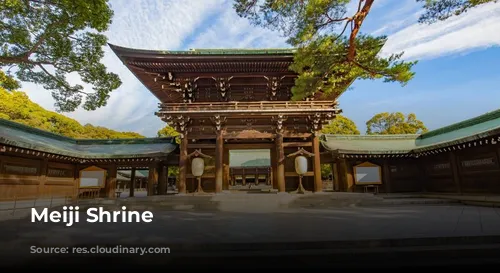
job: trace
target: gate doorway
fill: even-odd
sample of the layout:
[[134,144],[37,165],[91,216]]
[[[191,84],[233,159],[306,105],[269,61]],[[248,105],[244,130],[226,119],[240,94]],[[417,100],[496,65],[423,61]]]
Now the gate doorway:
[[229,151],[229,190],[254,191],[268,191],[272,189],[272,178],[271,155],[271,149],[245,149],[241,150],[235,149]]

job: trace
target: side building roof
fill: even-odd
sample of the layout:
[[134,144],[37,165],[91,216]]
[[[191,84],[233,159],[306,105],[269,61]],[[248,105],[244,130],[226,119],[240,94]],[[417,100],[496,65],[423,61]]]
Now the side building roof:
[[98,140],[94,139],[75,139],[66,137],[46,131],[34,128],[21,124],[3,119],[0,119],[0,144],[32,150],[65,156],[84,159],[95,159],[134,158],[155,157],[166,156],[175,150],[177,146],[173,138],[153,138],[131,139]]
[[324,148],[329,151],[341,154],[401,154],[414,153],[416,154],[432,150],[443,148],[476,140],[500,134],[500,109],[488,113],[422,134],[418,135],[323,135],[321,141]]

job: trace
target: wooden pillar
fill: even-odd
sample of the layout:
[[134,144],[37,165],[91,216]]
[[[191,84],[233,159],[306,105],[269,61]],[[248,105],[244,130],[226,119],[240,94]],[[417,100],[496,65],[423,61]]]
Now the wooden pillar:
[[117,178],[116,180],[117,174],[117,167],[116,165],[112,165],[109,169],[108,167],[107,177],[107,181],[106,181],[108,192],[107,190],[107,194],[108,198],[116,198],[116,193],[115,195],[116,189],[116,184]]
[[135,182],[135,177],[136,169],[134,166],[131,170],[130,185],[129,193],[129,197],[134,197],[134,193],[136,185]]
[[338,164],[335,162],[334,161],[331,165],[333,176],[333,191],[340,191],[340,184],[338,170]]
[[[73,200],[77,200],[79,196],[79,166],[80,165],[76,164],[74,166],[74,191]],[[42,189],[43,191],[43,188]]]
[[277,179],[277,188],[279,192],[285,192],[286,188],[285,179],[285,156],[283,144],[283,134],[279,131],[276,136],[276,143],[277,165],[277,174],[276,172]]
[[271,163],[271,178],[272,188],[274,189],[278,189],[277,176],[277,155],[276,148],[272,148],[271,151],[270,159]]
[[452,169],[452,173],[454,182],[456,187],[457,193],[462,194],[461,180],[460,171],[456,154],[454,152],[450,152],[449,155],[450,165]]
[[37,194],[36,198],[38,199],[40,197],[45,195],[45,184],[47,180],[48,164],[48,160],[47,158],[43,158],[41,162],[40,167],[39,182],[37,190]]
[[185,194],[186,192],[186,177],[187,171],[188,157],[187,159],[188,154],[187,152],[188,140],[187,135],[183,134],[185,135],[181,138],[180,146],[179,167],[179,176],[177,188],[178,188],[178,193],[181,194]]
[[223,180],[223,143],[222,130],[217,130],[216,137],[216,141],[215,162],[215,192],[218,193],[222,192]]
[[229,190],[230,178],[229,156],[229,149],[224,149],[223,156],[223,190]]
[[154,193],[155,185],[158,180],[158,169],[157,164],[154,163],[150,165],[148,169],[148,175],[147,192],[147,196],[151,196],[155,194]]
[[320,146],[319,140],[319,136],[313,134],[312,139],[312,147],[314,155],[313,162],[314,182],[314,191],[317,192],[321,192],[322,190],[322,186],[321,170],[320,153],[320,149],[319,144]]
[[351,165],[348,161],[347,159],[340,159],[339,162],[339,176],[341,181],[342,189],[343,190],[347,192],[351,192],[354,191],[354,182],[353,171]]
[[167,176],[168,172],[167,167],[162,164],[159,164],[158,169],[158,195],[164,195],[166,194],[167,184]]
[[389,164],[388,159],[384,159],[383,162],[383,166],[382,170],[384,187],[386,193],[390,193],[392,192],[391,183],[391,177],[390,168]]

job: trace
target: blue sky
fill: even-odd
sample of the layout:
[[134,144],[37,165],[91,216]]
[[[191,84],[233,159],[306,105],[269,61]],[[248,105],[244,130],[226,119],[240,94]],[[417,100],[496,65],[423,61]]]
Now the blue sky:
[[[392,112],[415,113],[431,130],[500,108],[500,3],[488,4],[472,10],[461,16],[431,25],[418,25],[417,20],[422,11],[420,5],[414,0],[375,0],[374,6],[362,28],[362,32],[389,36],[388,41],[380,53],[384,55],[405,51],[404,58],[408,60],[420,60],[415,69],[416,75],[413,81],[403,87],[395,83],[384,83],[380,81],[356,81],[349,90],[340,97],[339,102],[345,116],[354,120],[361,131],[366,131],[365,122],[378,112]],[[278,33],[252,26],[247,20],[238,17],[232,9],[232,1],[218,0],[187,0],[179,1],[157,0],[136,0],[132,1],[112,0],[111,4],[115,12],[112,25],[108,31],[109,42],[121,46],[146,49],[160,49],[183,50],[194,48],[270,48],[289,47]],[[165,124],[153,114],[157,109],[158,100],[133,76],[107,47],[103,61],[110,70],[120,75],[123,85],[112,94],[107,106],[90,113],[81,109],[66,115],[84,123],[90,123],[118,130],[135,131],[152,137]],[[23,88],[33,100],[48,109],[54,109],[52,96],[40,86],[24,83]],[[79,82],[78,76],[68,74],[68,80],[75,83]]]

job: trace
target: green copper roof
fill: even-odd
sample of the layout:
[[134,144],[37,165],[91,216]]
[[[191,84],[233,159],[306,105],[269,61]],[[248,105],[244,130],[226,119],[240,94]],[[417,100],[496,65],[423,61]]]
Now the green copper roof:
[[322,145],[327,150],[347,154],[398,154],[410,152],[415,146],[415,140],[419,135],[322,135]]
[[73,139],[6,120],[0,118],[0,144],[44,152],[85,159],[96,158],[127,158],[148,157],[165,156],[175,150],[177,146],[171,138],[120,139],[111,140]]
[[398,154],[414,152],[420,152],[449,146],[475,140],[493,135],[500,134],[500,109],[474,118],[447,126],[419,135],[352,135],[348,136],[344,135],[322,135],[322,144],[325,149],[329,151],[334,151],[338,153],[353,154]]
[[111,44],[108,44],[111,48],[114,51],[119,55],[119,53],[127,53],[152,54],[175,55],[277,55],[281,54],[290,55],[295,53],[297,49],[291,48],[276,48],[242,49],[233,49],[229,48],[223,49],[201,49],[179,50],[154,50],[138,49],[122,47]]

